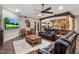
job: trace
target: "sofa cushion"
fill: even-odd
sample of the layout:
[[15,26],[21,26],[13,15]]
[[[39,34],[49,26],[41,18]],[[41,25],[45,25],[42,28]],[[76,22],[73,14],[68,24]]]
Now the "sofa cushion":
[[75,32],[74,34],[67,39],[67,38],[63,40],[67,41],[70,45],[74,42],[75,39],[76,41],[77,34]]
[[69,38],[74,32],[75,34],[75,31],[72,31],[65,35],[65,38]]
[[69,44],[65,41],[64,40],[65,38],[64,37],[60,37],[58,40],[57,39],[55,43],[57,43],[66,44],[63,46],[68,46]]
[[45,31],[46,34],[50,34],[52,32],[48,31]]
[[50,52],[54,49],[54,44],[51,44],[46,47],[42,49],[44,49]]
[[60,38],[57,40],[56,41],[54,45],[54,53],[57,54],[62,54],[66,53],[66,51],[69,45],[66,41],[62,40],[65,38]]

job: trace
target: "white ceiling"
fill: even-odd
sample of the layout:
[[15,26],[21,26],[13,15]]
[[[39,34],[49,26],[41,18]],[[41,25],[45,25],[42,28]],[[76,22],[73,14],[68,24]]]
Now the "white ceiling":
[[[37,15],[41,12],[37,11],[36,10],[36,9],[41,10],[42,10],[41,5],[42,4],[2,4],[4,5],[0,5],[0,6],[9,10],[15,12],[15,9],[19,9],[20,11],[20,15],[27,16],[35,18],[41,18]],[[66,12],[70,12],[74,15],[77,16],[75,15],[79,15],[79,4],[45,4],[45,8],[46,8],[50,6],[53,8],[49,11],[53,11],[55,13],[51,14],[43,14],[45,15],[41,17],[44,17],[49,16],[55,14]],[[61,10],[57,9],[61,6],[63,6],[63,9]]]

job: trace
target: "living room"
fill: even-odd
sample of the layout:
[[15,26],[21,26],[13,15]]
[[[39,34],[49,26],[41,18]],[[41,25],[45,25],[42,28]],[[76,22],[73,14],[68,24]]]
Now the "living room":
[[65,4],[1,4],[0,7],[0,27],[1,31],[0,29],[1,34],[0,35],[1,39],[0,44],[1,48],[0,46],[0,54],[79,54],[79,47],[78,49],[79,42],[78,35],[79,31],[79,27],[78,22],[79,22],[78,18],[79,20],[79,9],[78,11],[79,4],[76,5],[72,4],[73,5]]

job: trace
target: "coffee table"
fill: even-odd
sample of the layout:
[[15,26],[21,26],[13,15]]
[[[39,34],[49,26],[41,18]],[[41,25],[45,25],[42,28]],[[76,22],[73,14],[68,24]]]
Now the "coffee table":
[[26,37],[26,41],[27,41],[32,44],[33,47],[35,45],[33,44],[39,43],[43,42],[42,41],[40,36],[34,35],[26,35],[25,39]]

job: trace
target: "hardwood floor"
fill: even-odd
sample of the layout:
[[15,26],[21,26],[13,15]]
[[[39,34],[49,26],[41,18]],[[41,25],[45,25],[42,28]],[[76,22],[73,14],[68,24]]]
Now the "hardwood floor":
[[5,42],[4,43],[0,48],[0,54],[14,54],[14,50],[13,45],[11,40]]
[[[5,42],[4,43],[0,48],[0,54],[15,54],[14,47],[13,48],[13,43],[12,42],[16,40],[20,40],[24,38],[25,37],[18,37],[16,38],[15,38],[11,40],[9,40]],[[74,53],[79,54],[79,36],[77,37],[76,46],[76,52]]]
[[15,38],[11,40],[5,41],[4,43],[0,48],[0,54],[14,54],[15,53],[14,49],[13,44],[12,42],[16,40],[20,40],[24,38],[25,37],[19,37]]

